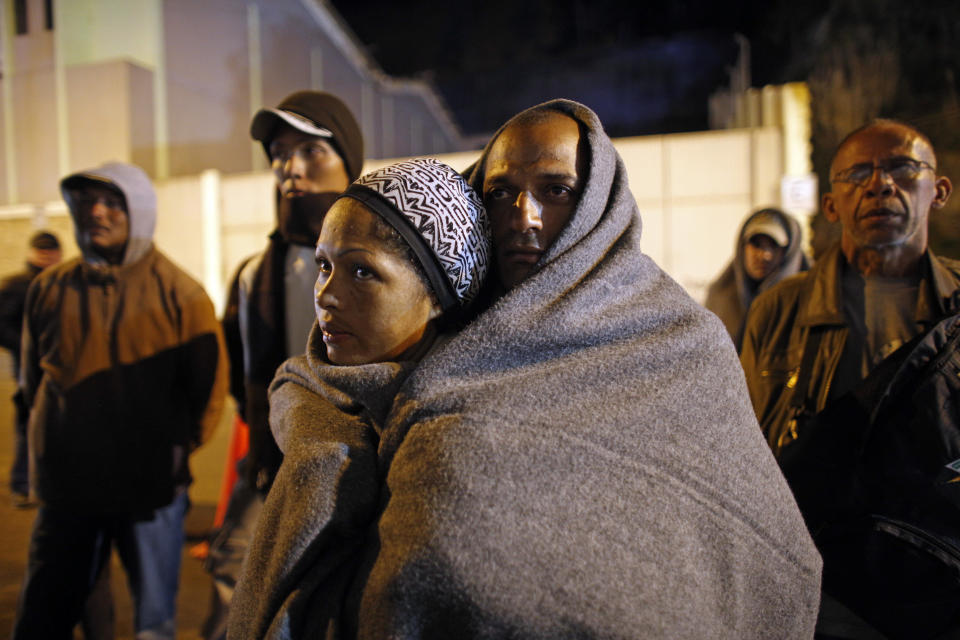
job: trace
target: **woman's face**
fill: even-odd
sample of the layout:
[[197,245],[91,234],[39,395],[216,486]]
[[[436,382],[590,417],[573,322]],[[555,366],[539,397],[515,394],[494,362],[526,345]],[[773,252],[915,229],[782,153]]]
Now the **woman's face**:
[[358,202],[346,197],[337,201],[326,214],[316,248],[316,259],[319,271],[314,291],[316,312],[329,361],[338,365],[354,365],[402,359],[402,355],[416,348],[424,337],[429,322],[439,314],[423,284],[405,257],[400,256],[375,234],[375,214]]

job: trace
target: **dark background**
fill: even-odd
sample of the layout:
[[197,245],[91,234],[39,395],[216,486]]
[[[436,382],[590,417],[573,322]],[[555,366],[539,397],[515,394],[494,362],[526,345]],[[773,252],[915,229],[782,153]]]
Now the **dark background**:
[[[595,109],[612,137],[708,129],[708,97],[728,85],[740,51],[735,34],[742,34],[748,43],[751,86],[797,81],[808,82],[812,97],[812,161],[823,186],[832,152],[845,133],[875,117],[893,117],[910,122],[932,137],[943,175],[953,176],[960,188],[960,2],[941,0],[905,2],[897,0],[743,0],[727,2],[700,0],[625,3],[606,0],[512,1],[490,0],[480,3],[395,2],[332,0],[338,10],[385,71],[395,76],[424,78],[434,83],[466,135],[488,136],[508,118],[527,107],[557,96],[575,99]],[[960,258],[960,194],[955,194],[946,211],[931,217],[932,245],[937,252]],[[837,230],[816,217],[814,247],[817,253],[836,236]]]
[[729,80],[728,69],[734,65],[738,51],[734,33],[748,35],[754,54],[754,84],[781,82],[787,56],[790,24],[799,12],[807,22],[823,11],[824,1],[785,4],[781,12],[769,12],[769,3],[696,0],[627,3],[608,0],[531,0],[527,2],[492,0],[481,3],[448,3],[438,12],[437,3],[420,0],[393,2],[334,0],[334,5],[386,72],[392,75],[425,78],[434,81],[466,134],[490,133],[516,112],[552,97],[578,99],[594,109],[612,135],[619,136],[707,129],[707,96]]

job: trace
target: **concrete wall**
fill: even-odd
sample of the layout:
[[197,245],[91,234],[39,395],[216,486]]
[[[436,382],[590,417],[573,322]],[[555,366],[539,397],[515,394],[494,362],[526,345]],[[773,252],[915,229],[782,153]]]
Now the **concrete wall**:
[[762,206],[780,205],[781,134],[775,129],[746,129],[636,138],[616,140],[616,145],[627,166],[629,181],[644,222],[643,249],[675,278],[697,299],[702,299],[708,284],[721,270],[733,253],[737,231],[744,217],[751,211]]
[[[643,219],[643,249],[700,301],[708,284],[723,268],[732,255],[739,226],[749,212],[759,207],[779,204],[779,182],[782,169],[781,136],[777,129],[742,129],[621,139],[613,141],[626,165],[629,183]],[[268,171],[227,174],[209,170],[202,174],[171,179],[157,183],[159,213],[156,236],[157,245],[205,285],[220,310],[228,281],[242,260],[266,247],[266,237],[274,225],[274,179]],[[20,268],[29,223],[37,211],[46,211],[47,219],[70,224],[63,215],[62,202],[48,206],[0,208],[0,235],[12,238],[9,252],[20,257],[8,263],[0,262],[0,272]],[[478,151],[436,156],[462,172],[478,157]],[[367,160],[363,170],[371,171],[392,160]]]
[[246,171],[251,168],[250,142],[248,134],[250,103],[246,4],[232,0],[167,0],[163,5],[166,94],[169,176],[183,176],[197,174],[210,167],[226,172]]
[[67,171],[72,172],[98,165],[108,159],[136,163],[150,170],[153,160],[152,73],[125,60],[72,66],[68,69],[66,75],[67,100],[69,105],[67,120],[69,162]]
[[53,199],[45,176],[60,169],[57,104],[54,99],[56,82],[54,71],[54,39],[52,33],[43,29],[42,2],[28,2],[28,25],[32,32],[28,35],[14,35],[12,20],[5,21],[3,73],[9,93],[3,103],[5,110],[10,110],[3,116],[12,118],[12,128],[8,140],[15,152],[13,156],[13,175],[5,174],[4,178],[11,178],[14,184],[12,191],[22,203]]
[[389,79],[371,60],[329,6],[321,0],[78,0],[55,2],[54,31],[43,28],[43,0],[27,0],[31,22],[27,35],[15,35],[11,19],[3,19],[0,34],[0,204],[32,203],[58,199],[57,180],[70,171],[110,160],[134,161],[156,179],[197,175],[212,168],[229,175],[267,168],[262,148],[249,139],[249,122],[257,108],[276,105],[286,94],[305,88],[324,89],[340,96],[358,118],[365,137],[367,157],[418,155],[464,148],[465,142],[433,89],[424,82]]

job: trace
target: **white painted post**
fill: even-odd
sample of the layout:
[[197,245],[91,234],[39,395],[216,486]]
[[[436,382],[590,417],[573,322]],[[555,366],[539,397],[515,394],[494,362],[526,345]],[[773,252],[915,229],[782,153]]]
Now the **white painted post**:
[[202,282],[216,309],[223,313],[225,299],[222,273],[221,216],[221,177],[219,171],[211,169],[203,172],[200,178],[201,200],[201,211],[202,259],[203,269]]

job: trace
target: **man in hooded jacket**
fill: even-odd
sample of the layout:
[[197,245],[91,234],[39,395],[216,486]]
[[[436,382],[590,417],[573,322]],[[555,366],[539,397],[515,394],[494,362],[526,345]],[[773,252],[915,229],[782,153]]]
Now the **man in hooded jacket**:
[[754,212],[745,219],[738,234],[734,258],[708,289],[704,305],[722,320],[739,352],[747,313],[754,298],[786,278],[809,268],[808,261],[802,250],[800,224],[793,218],[776,208],[766,208]]
[[27,294],[22,354],[21,387],[30,410],[29,425],[32,483],[41,504],[32,534],[28,563],[13,638],[69,639],[84,602],[115,545],[127,572],[133,593],[137,637],[173,638],[177,589],[190,473],[187,457],[210,436],[219,419],[227,386],[226,356],[221,332],[211,302],[201,286],[153,246],[157,198],[146,174],[130,164],[111,163],[63,178],[60,189],[72,215],[81,256],[39,274]]
[[640,250],[641,220],[626,181],[626,169],[594,113],[580,104],[559,99],[526,111],[499,130],[467,177],[482,195],[491,219],[499,297],[460,332],[427,356],[400,387],[379,439],[380,506],[372,515],[363,554],[340,620],[346,635],[360,637],[811,638],[819,596],[821,561],[788,488],[759,431],[736,354],[722,325]]

